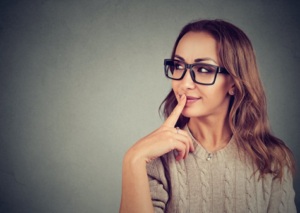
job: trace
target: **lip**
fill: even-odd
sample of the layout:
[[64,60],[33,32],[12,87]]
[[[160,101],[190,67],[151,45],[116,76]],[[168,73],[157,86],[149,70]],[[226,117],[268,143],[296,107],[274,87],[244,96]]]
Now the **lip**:
[[[201,97],[187,96],[186,95],[187,98],[186,105],[190,105],[201,99]],[[183,95],[179,94],[179,98],[181,98],[181,96]]]
[[187,96],[187,100],[197,100],[201,98],[191,96]]

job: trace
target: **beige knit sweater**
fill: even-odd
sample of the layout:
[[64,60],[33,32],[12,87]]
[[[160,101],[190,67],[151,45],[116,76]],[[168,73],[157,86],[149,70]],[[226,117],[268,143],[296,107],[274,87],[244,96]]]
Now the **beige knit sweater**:
[[210,213],[229,213],[233,212],[240,213],[263,213],[267,212],[274,213],[296,213],[296,209],[294,201],[295,193],[293,188],[292,177],[290,173],[285,168],[282,184],[280,184],[279,179],[270,174],[258,181],[258,172],[251,176],[256,167],[255,165],[245,153],[238,153],[237,146],[233,138],[232,138],[226,147],[212,154],[211,160],[207,161],[208,154],[206,150],[200,145],[194,142],[195,149],[194,153],[190,153],[186,159],[179,162],[175,160],[178,151],[170,152],[158,158],[147,164],[147,169],[152,200],[155,212],[180,213],[193,213],[197,212]]

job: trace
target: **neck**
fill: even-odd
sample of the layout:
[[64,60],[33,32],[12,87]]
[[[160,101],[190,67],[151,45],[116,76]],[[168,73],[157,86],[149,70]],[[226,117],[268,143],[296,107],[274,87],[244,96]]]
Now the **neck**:
[[217,117],[208,117],[194,118],[190,118],[188,125],[189,128],[192,134],[197,141],[199,143],[209,152],[213,152],[218,150],[215,149],[221,149],[227,145],[230,139],[232,132],[229,125],[228,115],[223,116],[225,117],[220,118],[219,116]]

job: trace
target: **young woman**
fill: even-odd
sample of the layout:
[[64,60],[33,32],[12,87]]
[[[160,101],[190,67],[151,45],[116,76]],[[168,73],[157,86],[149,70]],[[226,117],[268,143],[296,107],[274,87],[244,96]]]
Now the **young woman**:
[[187,24],[181,31],[175,43],[171,58],[164,61],[166,76],[172,79],[172,89],[163,103],[163,111],[166,119],[162,126],[133,145],[124,156],[123,167],[122,195],[120,212],[173,212],[238,212],[272,212],[291,213],[296,212],[292,175],[295,170],[295,161],[292,153],[286,145],[272,134],[268,124],[266,98],[259,75],[253,48],[249,39],[239,28],[227,22],[220,20],[203,20]]

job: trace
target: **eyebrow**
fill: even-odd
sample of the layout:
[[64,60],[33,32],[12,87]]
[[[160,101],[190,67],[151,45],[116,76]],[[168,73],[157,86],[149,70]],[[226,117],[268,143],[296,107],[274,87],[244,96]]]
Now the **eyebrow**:
[[[217,64],[217,62],[211,58],[207,57],[205,58],[199,58],[194,60],[195,62],[208,61],[212,61]],[[173,56],[176,57],[181,60],[184,61],[185,61],[185,59],[177,55]]]

